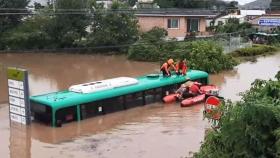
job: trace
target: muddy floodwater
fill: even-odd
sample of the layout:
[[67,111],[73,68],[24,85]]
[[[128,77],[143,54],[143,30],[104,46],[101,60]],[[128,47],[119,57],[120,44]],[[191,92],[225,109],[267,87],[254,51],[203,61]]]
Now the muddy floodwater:
[[[133,77],[158,72],[159,67],[159,63],[150,63],[129,61],[123,56],[80,55],[76,54],[71,55],[59,54],[23,53],[25,54],[0,54],[0,152],[1,158],[57,158],[82,158],[86,157],[99,158],[179,158],[189,156],[194,152],[198,151],[205,134],[205,130],[209,127],[209,123],[203,119],[203,105],[198,105],[187,108],[182,108],[177,104],[166,105],[158,103],[101,116],[63,125],[63,128],[53,128],[36,123],[32,123],[29,127],[21,126],[9,122],[7,99],[7,82],[5,70],[7,66],[15,66],[27,69],[29,72],[29,77],[30,91],[31,95],[37,95],[67,89],[70,85],[92,81],[122,76],[128,76]],[[252,82],[257,78],[264,79],[272,78],[280,68],[280,53],[274,55],[265,57],[260,57],[257,62],[245,62],[237,66],[234,70],[223,72],[218,74],[210,75],[210,82],[217,85],[221,88],[221,95],[227,98],[235,101],[240,99],[238,93],[247,90]]]

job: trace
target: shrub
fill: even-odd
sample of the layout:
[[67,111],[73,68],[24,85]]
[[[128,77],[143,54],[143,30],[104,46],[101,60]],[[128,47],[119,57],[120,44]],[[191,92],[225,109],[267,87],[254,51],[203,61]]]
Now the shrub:
[[141,37],[141,39],[129,48],[128,53],[128,58],[133,60],[144,61],[161,61],[162,57],[167,53],[164,53],[165,49],[161,49],[161,47],[168,48],[173,46],[169,45],[170,46],[164,44],[164,39],[167,35],[167,31],[161,28],[155,27],[154,28],[147,32],[142,34]]
[[223,115],[220,120],[218,129],[211,131],[207,134],[204,142],[201,147],[200,151],[193,156],[199,158],[234,157],[279,157],[280,151],[280,83],[279,76],[280,72],[279,71],[277,76],[276,74],[277,81],[271,81],[257,80],[252,84],[252,88],[244,94],[242,100],[234,104],[228,101],[223,107]]
[[224,70],[232,69],[237,63],[232,57],[223,53],[223,48],[212,41],[194,41],[196,42],[191,42],[190,46],[191,50],[189,54],[186,54],[186,58],[189,60],[189,64],[190,68],[195,69],[203,70],[210,73],[215,73]]
[[232,54],[235,56],[251,56],[262,55],[270,53],[276,51],[277,49],[276,47],[267,45],[253,45],[253,47],[242,48],[234,51]]
[[44,30],[45,25],[50,21],[50,18],[43,17],[39,16],[35,16],[33,17],[27,18],[23,23],[15,28],[10,30],[11,31],[6,32],[4,37],[1,37],[4,39],[1,41],[5,43],[5,49],[40,49],[48,47],[50,43],[50,37]]
[[232,69],[237,63],[234,58],[229,55],[224,54],[222,47],[218,45],[211,41],[206,41],[200,40],[202,41],[186,42],[179,43],[171,42],[165,42],[159,49],[159,45],[150,44],[145,46],[136,44],[129,48],[129,59],[145,61],[159,61],[163,62],[170,58],[177,60],[186,58],[188,62],[188,66],[192,69],[197,69],[205,71],[211,73],[215,73],[224,70]]
[[154,44],[164,40],[165,38],[168,34],[168,33],[165,29],[157,27],[153,27],[150,31],[146,32],[141,35],[141,38],[146,41]]
[[136,42],[134,45],[129,48],[128,53],[128,58],[131,59],[141,61],[158,61],[160,57],[160,53],[158,48],[154,45],[149,43],[144,43]]
[[176,49],[171,52],[169,56],[164,55],[167,57],[171,57],[175,59],[187,59],[188,63],[188,67],[192,69],[197,69],[205,71],[211,73],[215,73],[224,70],[232,69],[238,63],[229,55],[227,55],[223,53],[223,48],[212,41],[208,41],[200,40],[202,41],[187,42],[181,43],[177,45]]

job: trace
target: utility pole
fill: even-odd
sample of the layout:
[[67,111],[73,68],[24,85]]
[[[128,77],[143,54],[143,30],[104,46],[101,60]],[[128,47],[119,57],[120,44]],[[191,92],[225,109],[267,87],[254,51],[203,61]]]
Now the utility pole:
[[53,5],[53,10],[55,13],[55,8],[56,10],[55,5],[55,0],[52,0],[52,5],[53,3],[52,7]]

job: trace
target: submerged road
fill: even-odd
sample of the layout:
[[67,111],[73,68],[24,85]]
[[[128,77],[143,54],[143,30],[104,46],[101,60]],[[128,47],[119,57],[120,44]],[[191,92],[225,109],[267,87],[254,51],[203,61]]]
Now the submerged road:
[[[0,105],[0,149],[1,157],[6,158],[32,158],[50,158],[52,157],[69,158],[95,157],[100,158],[109,158],[113,157],[118,158],[128,157],[135,158],[158,158],[183,157],[193,155],[191,153],[199,150],[200,144],[209,125],[202,115],[203,105],[198,105],[187,108],[182,108],[177,104],[166,105],[159,103],[149,105],[94,118],[84,120],[79,123],[75,122],[64,125],[62,128],[53,128],[33,122],[30,127],[19,126],[15,124],[9,124],[8,111],[8,105],[5,103]],[[74,84],[122,76],[128,76],[135,77],[149,73],[158,72],[159,65],[155,63],[137,62],[128,61],[124,56],[104,56],[52,54],[42,54],[0,54],[0,63],[6,66],[17,66],[25,68],[30,71],[30,90],[32,95],[35,95],[65,89]],[[246,62],[239,65],[233,70],[224,72],[218,74],[210,75],[210,82],[221,87],[221,95],[227,98],[235,101],[240,99],[238,93],[247,90],[250,86],[250,84],[255,78],[266,79],[273,77],[280,68],[280,53],[274,55],[265,57],[258,58],[257,62]],[[6,86],[6,79],[3,69],[0,73],[0,101],[7,101]]]

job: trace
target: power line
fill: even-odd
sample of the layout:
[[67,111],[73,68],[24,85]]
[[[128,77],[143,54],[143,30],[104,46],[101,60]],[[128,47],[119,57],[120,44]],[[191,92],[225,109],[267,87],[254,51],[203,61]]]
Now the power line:
[[[191,41],[202,40],[207,40],[213,38],[222,38],[220,37],[230,38],[235,37],[231,35],[237,34],[235,35],[239,35],[244,32],[242,31],[237,31],[239,32],[228,33],[224,33],[216,34],[212,36],[206,37],[198,37],[200,38],[193,37],[189,38],[191,39],[187,39],[184,41],[171,41],[173,40],[167,41],[161,41],[156,43],[144,42],[139,42],[122,44],[114,45],[103,45],[91,47],[82,47],[64,48],[55,48],[47,49],[49,48],[41,49],[23,49],[17,50],[19,49],[0,50],[0,52],[6,52],[21,51],[25,52],[40,51],[45,52],[64,51],[90,51],[95,50],[110,49],[127,48],[131,46],[153,45],[157,44],[160,45],[172,43],[182,43]],[[247,32],[246,34],[248,34]]]

